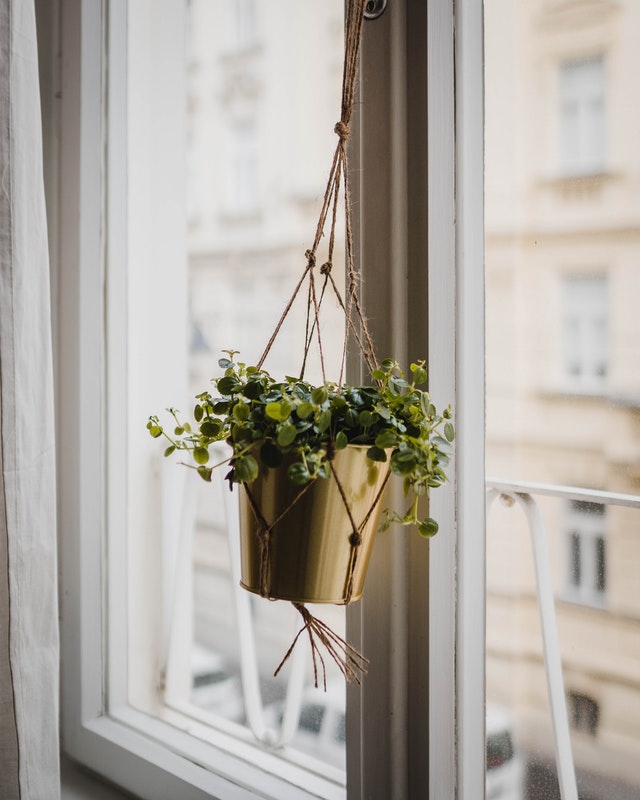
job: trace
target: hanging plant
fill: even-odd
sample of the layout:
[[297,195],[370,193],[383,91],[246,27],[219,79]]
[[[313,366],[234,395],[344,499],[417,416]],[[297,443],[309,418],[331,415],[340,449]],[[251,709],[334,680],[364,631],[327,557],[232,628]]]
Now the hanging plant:
[[200,476],[210,482],[214,466],[210,462],[210,446],[221,441],[229,442],[233,450],[226,478],[230,484],[252,485],[261,473],[285,464],[288,481],[301,488],[317,478],[328,479],[331,475],[331,463],[335,453],[351,445],[365,446],[368,461],[389,464],[391,472],[401,477],[408,507],[400,512],[386,510],[383,529],[393,523],[418,526],[419,533],[428,538],[437,532],[438,526],[433,518],[419,516],[418,499],[444,482],[454,435],[450,407],[439,414],[426,391],[419,388],[427,379],[424,362],[411,364],[411,380],[406,379],[397,362],[387,358],[373,373],[374,385],[361,387],[337,386],[331,382],[316,387],[303,380],[289,377],[279,382],[265,371],[233,360],[236,352],[228,351],[229,358],[221,358],[218,363],[225,373],[213,381],[217,395],[207,391],[197,396],[193,413],[194,425],[180,418],[176,409],[169,409],[174,424],[169,433],[156,416],[150,418],[147,427],[154,439],[163,436],[169,443],[164,456],[180,451],[189,453]]
[[[324,661],[319,645],[324,646],[348,680],[366,671],[366,659],[305,608],[308,602],[348,603],[359,598],[389,476],[394,473],[403,480],[405,504],[401,509],[385,509],[381,529],[395,524],[416,526],[420,534],[428,538],[437,532],[437,522],[421,513],[419,500],[445,481],[454,434],[450,407],[439,413],[423,387],[428,377],[424,362],[413,363],[407,376],[393,358],[378,362],[359,298],[359,273],[355,264],[348,176],[348,146],[365,0],[350,0],[347,4],[341,118],[334,128],[338,138],[313,243],[306,253],[306,266],[256,366],[249,366],[235,359],[237,351],[230,350],[218,363],[224,374],[212,381],[214,389],[197,395],[192,424],[172,408],[170,428],[153,415],[147,425],[151,437],[167,439],[166,456],[185,452],[203,480],[210,482],[214,468],[225,465],[230,488],[240,484],[242,586],[267,598],[290,600],[301,615],[304,623],[275,673],[282,667],[303,631],[308,633],[317,687],[320,663],[326,688]],[[298,377],[276,380],[262,367],[294,302],[305,284],[307,313],[301,369]],[[334,296],[345,315],[345,334],[338,378],[334,383],[326,377],[320,319],[321,306],[327,294]],[[331,274],[340,194],[344,197],[347,283],[344,297]],[[344,380],[348,337],[355,341],[372,380],[370,386],[348,386]],[[303,378],[311,346],[316,345],[323,379],[313,386]],[[225,441],[231,446],[231,455],[220,463],[212,463],[211,445]],[[317,255],[329,219],[326,259],[317,270]]]
[[[348,603],[360,597],[387,481],[391,473],[402,477],[406,505],[400,510],[384,509],[381,529],[387,529],[391,523],[416,526],[421,536],[430,537],[439,530],[435,519],[419,515],[419,498],[444,483],[454,434],[449,407],[439,414],[426,391],[420,388],[428,376],[423,362],[411,364],[408,380],[396,362],[388,358],[373,372],[373,385],[357,387],[327,383],[317,386],[291,376],[279,382],[264,370],[235,360],[235,350],[218,360],[224,374],[213,381],[216,392],[206,391],[197,396],[192,423],[183,419],[175,409],[169,409],[172,423],[169,429],[154,415],[146,425],[152,437],[166,439],[165,457],[181,452],[190,455],[190,465],[208,483],[215,468],[228,467],[226,478],[231,489],[238,483],[244,488],[241,504],[242,586],[267,598],[291,600],[303,616],[306,628],[315,633],[349,678],[366,669],[366,660],[304,608],[304,603]],[[211,448],[221,441],[231,445],[231,456],[212,464]],[[317,645],[313,638],[314,666]]]

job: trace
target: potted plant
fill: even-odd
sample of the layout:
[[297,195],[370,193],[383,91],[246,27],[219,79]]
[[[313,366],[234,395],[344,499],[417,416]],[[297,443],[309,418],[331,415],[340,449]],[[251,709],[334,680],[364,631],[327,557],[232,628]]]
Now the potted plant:
[[[169,409],[172,423],[169,430],[153,415],[146,426],[153,438],[166,438],[165,457],[181,451],[189,454],[192,466],[205,481],[210,481],[214,467],[227,464],[229,486],[241,485],[242,583],[245,588],[272,599],[285,599],[299,603],[314,602],[347,603],[360,597],[381,506],[381,498],[390,472],[402,477],[407,506],[400,511],[384,510],[382,529],[393,523],[416,526],[420,534],[430,538],[438,529],[436,521],[419,513],[418,499],[443,483],[454,434],[449,407],[439,414],[426,391],[420,388],[428,376],[423,362],[411,364],[408,379],[394,360],[387,359],[372,373],[373,385],[356,387],[331,383],[315,386],[302,379],[288,377],[278,382],[266,371],[235,360],[236,351],[225,351],[227,355],[218,362],[224,373],[213,381],[214,389],[197,395],[192,422],[185,421],[175,409]],[[232,446],[230,456],[219,464],[211,464],[210,447],[221,440]]]

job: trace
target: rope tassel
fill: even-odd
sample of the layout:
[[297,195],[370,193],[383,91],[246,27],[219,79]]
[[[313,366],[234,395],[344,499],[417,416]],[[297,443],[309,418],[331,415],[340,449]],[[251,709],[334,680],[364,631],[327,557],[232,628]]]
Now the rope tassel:
[[361,677],[366,674],[369,662],[361,653],[337,634],[325,623],[310,612],[303,603],[291,603],[301,615],[304,623],[298,632],[288,650],[274,673],[275,678],[291,655],[301,635],[306,631],[308,635],[312,654],[315,688],[319,687],[319,675],[321,670],[324,692],[327,688],[326,665],[320,648],[321,644],[337,665],[347,682],[355,681],[360,686]]

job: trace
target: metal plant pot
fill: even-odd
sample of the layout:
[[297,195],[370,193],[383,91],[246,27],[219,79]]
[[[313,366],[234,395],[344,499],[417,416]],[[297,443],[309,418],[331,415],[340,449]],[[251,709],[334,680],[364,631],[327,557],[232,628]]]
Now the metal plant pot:
[[[280,599],[303,603],[321,603],[344,604],[361,596],[382,503],[379,497],[389,470],[389,462],[374,462],[366,458],[367,447],[351,445],[336,452],[333,465],[347,500],[352,517],[361,535],[361,542],[356,549],[352,545],[352,525],[342,496],[333,475],[328,479],[318,478],[305,491],[291,483],[287,476],[287,463],[276,469],[265,470],[249,487],[252,499],[268,525],[280,519],[269,533],[266,576],[262,576],[263,556],[260,540],[260,527],[244,486],[240,498],[241,557],[241,585],[247,590],[274,599]],[[353,571],[350,594],[347,588]]]

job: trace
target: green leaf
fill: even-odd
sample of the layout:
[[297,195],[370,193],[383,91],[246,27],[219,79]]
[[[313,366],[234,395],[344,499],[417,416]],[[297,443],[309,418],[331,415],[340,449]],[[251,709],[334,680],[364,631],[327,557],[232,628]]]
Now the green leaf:
[[232,412],[233,416],[236,421],[241,422],[245,421],[249,418],[250,414],[250,408],[248,404],[241,402],[234,404]]
[[149,423],[147,426],[150,434],[153,438],[157,438],[161,436],[163,432],[162,427],[156,424]]
[[173,445],[170,445],[170,446],[166,448],[164,452],[164,456],[167,457],[171,455],[175,450],[177,448]]
[[328,429],[331,423],[331,412],[329,409],[325,409],[317,415],[315,422],[318,430],[321,434]]
[[277,444],[281,447],[286,447],[292,444],[295,440],[297,432],[295,426],[290,423],[284,423],[279,428],[277,434]]
[[237,390],[240,384],[235,374],[230,376],[225,376],[219,379],[216,384],[219,392],[223,395],[230,396]]
[[306,419],[313,414],[314,410],[314,404],[304,401],[297,407],[296,412],[299,419]]
[[348,438],[344,431],[339,431],[335,438],[335,448],[339,450],[346,448],[348,444]]
[[313,389],[311,393],[311,398],[313,403],[317,405],[321,405],[328,400],[328,393],[326,387],[322,386]]
[[209,453],[207,447],[196,447],[193,452],[193,458],[199,465],[203,465],[207,463],[209,459]]
[[200,466],[196,469],[201,478],[207,482],[211,482],[212,471],[211,467]]
[[310,479],[310,474],[305,464],[301,462],[295,462],[289,466],[287,473],[289,480],[296,485],[301,486],[305,485]]
[[344,419],[346,427],[354,428],[358,426],[359,418],[359,413],[355,409],[349,408],[345,413]]
[[279,422],[283,422],[288,419],[293,409],[292,403],[287,400],[283,400],[279,401],[273,401],[268,403],[265,407],[265,413],[269,418]]
[[447,422],[444,426],[444,435],[448,442],[453,442],[455,435],[454,427],[451,422]]
[[370,426],[373,421],[373,414],[369,411],[365,410],[360,412],[358,416],[358,420],[360,425],[365,428]]
[[204,414],[203,409],[201,405],[197,404],[194,408],[194,418],[196,422],[200,422],[201,421]]
[[413,375],[413,379],[416,384],[422,384],[426,382],[427,378],[427,372],[422,365],[418,364],[411,364],[410,368]]
[[222,424],[219,420],[215,419],[206,419],[200,426],[200,431],[203,436],[210,438],[216,438],[220,433],[222,429]]
[[269,402],[265,407],[265,415],[269,418],[278,421],[280,420],[280,402]]
[[376,436],[375,443],[378,448],[387,449],[395,447],[398,442],[398,435],[393,429],[385,429]]
[[218,360],[218,364],[222,369],[226,369],[229,367],[233,366],[233,364],[229,359],[225,358],[221,358]]
[[438,523],[432,518],[427,518],[420,523],[418,528],[420,535],[426,538],[430,538],[435,535],[438,531],[439,527]]
[[251,483],[257,478],[259,471],[258,465],[254,457],[250,455],[236,457],[233,464],[234,468],[234,481],[237,482]]
[[416,455],[410,450],[404,450],[402,451],[397,451],[392,455],[391,462],[392,468],[395,473],[401,475],[405,475],[411,472],[415,467],[417,463]]
[[257,399],[262,392],[262,386],[258,380],[250,380],[245,386],[243,390],[243,395],[247,398],[251,400]]
[[387,458],[385,450],[375,446],[371,446],[367,451],[367,457],[373,461],[382,462],[386,462]]

